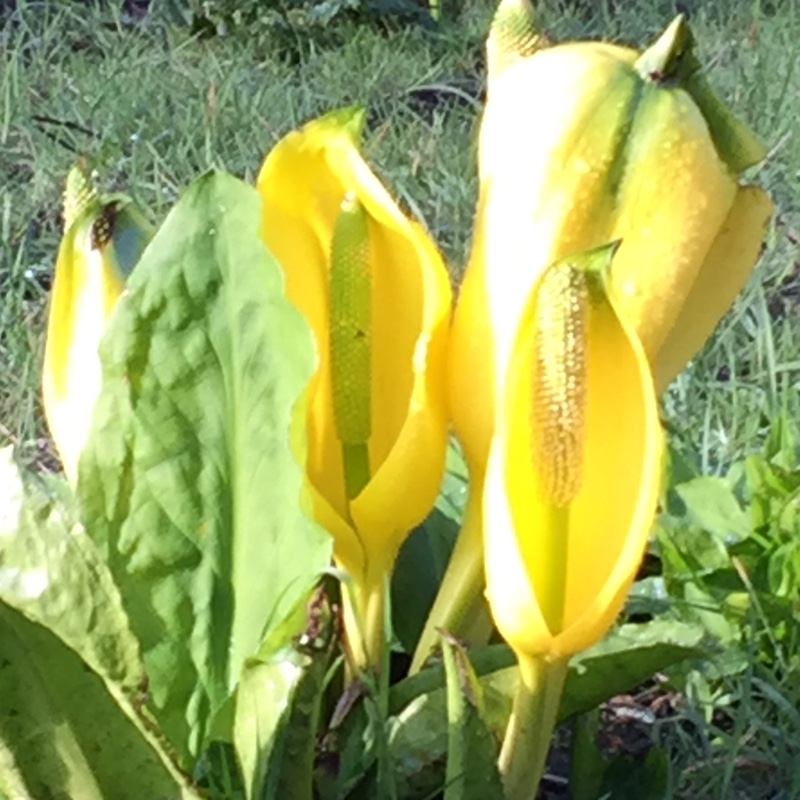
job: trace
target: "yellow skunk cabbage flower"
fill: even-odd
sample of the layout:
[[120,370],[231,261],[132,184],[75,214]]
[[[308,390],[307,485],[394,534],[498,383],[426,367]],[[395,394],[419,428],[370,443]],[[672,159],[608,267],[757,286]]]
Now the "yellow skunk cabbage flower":
[[581,651],[604,636],[619,611],[643,556],[660,492],[662,437],[656,396],[647,358],[632,326],[618,314],[606,294],[602,269],[610,262],[610,248],[603,248],[563,260],[545,270],[524,307],[500,399],[500,406],[486,474],[484,512],[487,595],[498,628],[515,651],[556,660]]
[[[267,156],[257,182],[264,204],[263,232],[267,246],[284,268],[287,296],[305,316],[317,341],[318,367],[307,392],[307,476],[315,519],[333,535],[335,561],[352,577],[356,619],[350,620],[349,639],[357,644],[354,655],[360,665],[379,665],[385,582],[406,534],[425,517],[435,501],[443,472],[447,435],[445,363],[451,304],[449,277],[437,249],[421,226],[405,217],[359,154],[358,141],[363,115],[350,109],[331,113],[284,137]],[[367,641],[358,644],[357,625],[361,625]]]
[[533,796],[529,771],[532,753],[516,754],[528,727],[555,723],[530,716],[530,702],[542,703],[541,691],[561,694],[553,675],[562,678],[569,657],[603,638],[618,614],[643,556],[657,508],[662,472],[662,439],[656,395],[647,357],[632,327],[616,310],[606,291],[604,271],[615,248],[605,247],[557,262],[542,273],[523,308],[499,401],[499,411],[485,478],[484,511],[486,594],[497,628],[519,657],[521,681],[501,766],[505,772],[509,798]]
[[[727,300],[741,289],[743,269],[730,269],[731,247],[714,247],[741,192],[737,175],[763,158],[766,151],[712,93],[692,52],[692,36],[680,15],[656,42],[641,55],[632,50],[593,43],[571,43],[541,50],[512,64],[493,77],[481,131],[479,158],[481,205],[471,261],[462,292],[484,294],[498,355],[508,351],[508,339],[527,288],[545,265],[560,257],[612,240],[623,240],[611,274],[622,312],[632,321],[653,365],[659,389],[676,376],[670,338],[680,314],[701,275],[708,275]],[[748,268],[754,264],[771,207],[768,199],[759,191],[759,203],[746,203]],[[697,332],[684,330],[682,352],[691,358],[711,331],[703,324]],[[721,317],[731,300],[716,309]],[[503,373],[502,354],[496,372]]]
[[[509,38],[506,32],[533,26],[528,0],[502,0],[488,40],[490,76],[479,144],[480,190],[472,248],[454,317],[449,356],[449,395],[451,415],[470,468],[472,486],[465,524],[426,632],[441,626],[459,631],[460,616],[480,593],[479,520],[480,488],[496,417],[496,398],[525,299],[547,265],[570,254],[621,239],[611,275],[620,311],[633,325],[651,361],[658,391],[662,391],[705,342],[744,284],[756,260],[772,206],[759,188],[738,186],[738,174],[764,157],[764,149],[711,91],[692,52],[692,38],[683,16],[677,18],[651,47],[643,52],[602,43],[576,42],[530,50],[531,31]],[[516,57],[500,57],[504,48],[515,48]],[[431,636],[421,639],[421,649],[430,646]],[[415,666],[425,656],[418,650]]]
[[99,196],[82,167],[74,167],[68,176],[64,199],[64,235],[58,254],[51,297],[43,369],[43,402],[46,420],[68,479],[74,488],[78,478],[78,460],[89,433],[94,406],[103,383],[98,348],[108,320],[124,288],[126,279],[139,259],[152,234],[151,228],[128,198],[120,195]]

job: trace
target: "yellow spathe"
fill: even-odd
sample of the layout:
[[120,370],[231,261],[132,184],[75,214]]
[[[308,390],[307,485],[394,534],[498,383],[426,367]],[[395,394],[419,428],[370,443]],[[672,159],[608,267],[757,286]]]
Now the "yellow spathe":
[[150,226],[126,197],[100,198],[90,185],[81,167],[75,167],[68,177],[64,203],[65,232],[58,253],[51,296],[42,377],[43,404],[47,423],[69,481],[75,487],[78,479],[78,462],[90,430],[95,403],[102,387],[102,373],[98,350],[101,339],[119,298],[124,290],[126,277],[138,261],[152,234]]
[[[263,237],[284,270],[287,295],[306,317],[315,337],[319,365],[308,389],[307,431],[308,449],[307,474],[314,516],[333,535],[335,559],[359,583],[374,584],[387,573],[406,534],[429,512],[437,495],[444,466],[447,431],[445,395],[445,364],[451,302],[450,282],[439,252],[422,227],[405,217],[358,152],[358,139],[362,115],[349,109],[329,114],[284,137],[267,156],[257,182],[264,204]],[[369,480],[357,496],[347,499],[341,443],[334,423],[330,344],[330,255],[334,231],[346,197],[348,204],[357,202],[365,215],[371,290],[370,433],[368,442]]]
[[[604,636],[620,610],[644,552],[657,505],[662,468],[662,441],[656,396],[646,355],[632,328],[620,318],[605,293],[599,273],[585,272],[585,301],[579,303],[567,293],[546,292],[547,278],[537,283],[524,307],[500,400],[497,429],[492,441],[483,499],[486,592],[497,627],[516,653],[558,661],[589,646]],[[570,326],[552,326],[553,305],[560,304]],[[564,261],[548,270],[564,269]],[[541,407],[543,397],[550,400],[547,408]],[[564,373],[558,379],[559,357]]]

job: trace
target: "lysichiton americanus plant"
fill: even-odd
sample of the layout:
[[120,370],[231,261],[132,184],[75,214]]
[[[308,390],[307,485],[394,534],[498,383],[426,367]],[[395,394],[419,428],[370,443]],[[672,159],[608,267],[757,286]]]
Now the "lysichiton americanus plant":
[[441,593],[415,658],[415,668],[423,663],[439,625],[460,629],[482,588],[479,554],[481,489],[490,442],[499,413],[497,404],[521,310],[531,287],[549,264],[570,254],[617,240],[621,242],[610,273],[620,313],[635,328],[651,363],[658,392],[663,390],[702,346],[745,283],[757,259],[772,205],[763,189],[738,183],[741,173],[765,157],[764,147],[713,93],[693,52],[693,38],[684,17],[678,16],[653,45],[643,52],[598,42],[572,42],[553,46],[535,34],[528,0],[504,0],[498,10],[488,42],[489,70],[488,99],[480,130],[479,164],[480,190],[473,243],[454,318],[450,352],[449,400],[453,422],[470,466],[471,492],[464,528]]
[[288,298],[304,313],[317,341],[318,367],[308,389],[307,434],[307,471],[313,516],[333,535],[335,562],[349,573],[348,631],[358,664],[379,665],[383,632],[385,584],[403,539],[429,512],[437,496],[443,472],[447,437],[445,362],[451,300],[449,277],[436,247],[420,224],[406,218],[359,154],[358,143],[363,115],[351,109],[330,114],[285,137],[268,156],[257,181],[264,204],[264,239],[283,267]]
[[611,259],[616,245],[561,260],[543,271],[523,308],[498,403],[497,423],[490,450],[483,500],[483,522],[487,597],[497,628],[518,656],[521,675],[500,763],[509,798],[529,798],[541,777],[569,658],[600,640],[612,625],[623,604],[647,545],[661,487],[662,440],[656,395],[647,358],[632,326],[620,315],[609,292]]
[[[154,235],[125,197],[100,195],[80,168],[70,173],[50,310],[43,378],[44,410],[69,480],[27,480],[5,449],[0,454],[0,792],[21,800],[70,795],[83,800],[353,798],[532,800],[557,722],[585,714],[684,658],[702,656],[707,631],[698,623],[661,615],[644,584],[634,598],[654,618],[615,624],[637,575],[661,495],[664,436],[658,420],[658,396],[709,336],[751,271],[772,206],[762,189],[739,182],[764,150],[712,93],[692,52],[691,34],[680,17],[645,51],[598,42],[553,43],[536,29],[528,2],[503,0],[488,40],[489,84],[479,150],[480,191],[471,253],[454,317],[449,277],[435,244],[419,222],[406,217],[360,154],[363,112],[336,110],[285,134],[265,158],[255,185],[214,169],[189,185]],[[484,647],[493,625],[504,640]],[[596,796],[578,779],[575,796]],[[448,438],[451,423],[466,461]],[[460,507],[468,467],[468,503]]]

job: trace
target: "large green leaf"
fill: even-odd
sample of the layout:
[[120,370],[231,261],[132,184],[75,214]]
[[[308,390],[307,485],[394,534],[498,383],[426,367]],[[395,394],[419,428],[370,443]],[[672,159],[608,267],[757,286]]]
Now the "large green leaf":
[[564,719],[574,714],[588,711],[613,696],[630,690],[652,675],[686,659],[706,655],[702,645],[704,632],[702,627],[675,620],[654,620],[643,624],[626,624],[613,631],[600,642],[573,658],[570,664],[559,716]]
[[77,522],[72,506],[74,502],[70,491],[57,492],[58,484],[48,485],[32,474],[25,482],[15,464],[10,447],[0,450],[0,600],[32,620],[48,628],[79,654],[90,667],[131,695],[144,680],[144,670],[136,639],[131,631],[118,589],[97,547]]
[[145,729],[130,705],[119,693],[114,691],[50,630],[26,618],[23,614],[0,601],[0,793],[14,800],[140,800],[147,797],[162,800],[199,800],[200,796],[171,764],[155,737]]
[[670,509],[674,516],[681,518],[683,522],[705,531],[721,540],[732,542],[747,538],[751,531],[751,526],[746,514],[739,505],[733,492],[725,480],[711,476],[701,476],[675,486],[673,491],[677,499],[677,509]]
[[97,405],[93,431],[82,460],[78,488],[88,530],[103,546],[143,652],[150,683],[152,711],[183,756],[196,755],[206,743],[215,718],[237,685],[242,667],[274,626],[280,623],[309,588],[330,557],[330,538],[301,511],[301,471],[288,445],[291,425],[297,452],[302,452],[302,404],[298,401],[315,366],[314,348],[306,322],[284,296],[281,271],[259,238],[262,210],[257,191],[231,176],[211,172],[194,183],[171,212],[134,271],[103,344],[104,388]]
[[[648,623],[623,625],[609,634],[604,640],[575,657],[570,664],[559,714],[560,720],[588,710],[617,694],[628,691],[655,673],[687,658],[701,655],[702,627],[681,622],[656,620]],[[393,715],[390,738],[390,749],[399,797],[409,800],[425,797],[442,787],[448,746],[447,697],[443,667],[430,667],[393,687],[390,696],[390,710]],[[478,676],[483,694],[485,722],[497,738],[504,734],[517,682],[517,670],[513,653],[504,645],[495,645],[470,654],[473,668]]]

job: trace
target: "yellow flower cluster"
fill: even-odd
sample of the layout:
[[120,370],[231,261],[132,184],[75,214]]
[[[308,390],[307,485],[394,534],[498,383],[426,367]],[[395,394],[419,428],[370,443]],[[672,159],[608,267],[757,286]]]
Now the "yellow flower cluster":
[[[552,45],[534,29],[528,0],[503,0],[489,36],[489,88],[479,147],[480,192],[471,254],[453,319],[450,283],[442,257],[422,226],[404,215],[358,152],[362,114],[352,110],[336,111],[286,135],[267,156],[257,181],[263,204],[263,241],[283,268],[287,295],[306,318],[317,347],[317,368],[307,391],[305,470],[310,513],[333,537],[335,563],[351,576],[346,588],[346,625],[357,666],[380,665],[386,581],[406,534],[427,515],[439,491],[451,423],[466,453],[472,479],[466,522],[416,657],[415,668],[424,662],[441,626],[455,628],[485,588],[495,624],[533,677],[603,637],[619,612],[645,550],[660,491],[662,452],[657,396],[701,347],[744,284],[756,260],[772,205],[763,190],[738,183],[743,170],[765,157],[754,137],[713,95],[693,56],[690,31],[681,16],[644,52],[590,41]],[[101,202],[76,174],[68,187],[64,237],[57,262],[44,367],[44,398],[47,418],[70,481],[77,482],[77,463],[102,381],[96,348],[126,280],[120,252],[121,233],[135,231],[137,259],[150,233],[129,202]],[[502,762],[511,797],[522,782],[510,749]]]

